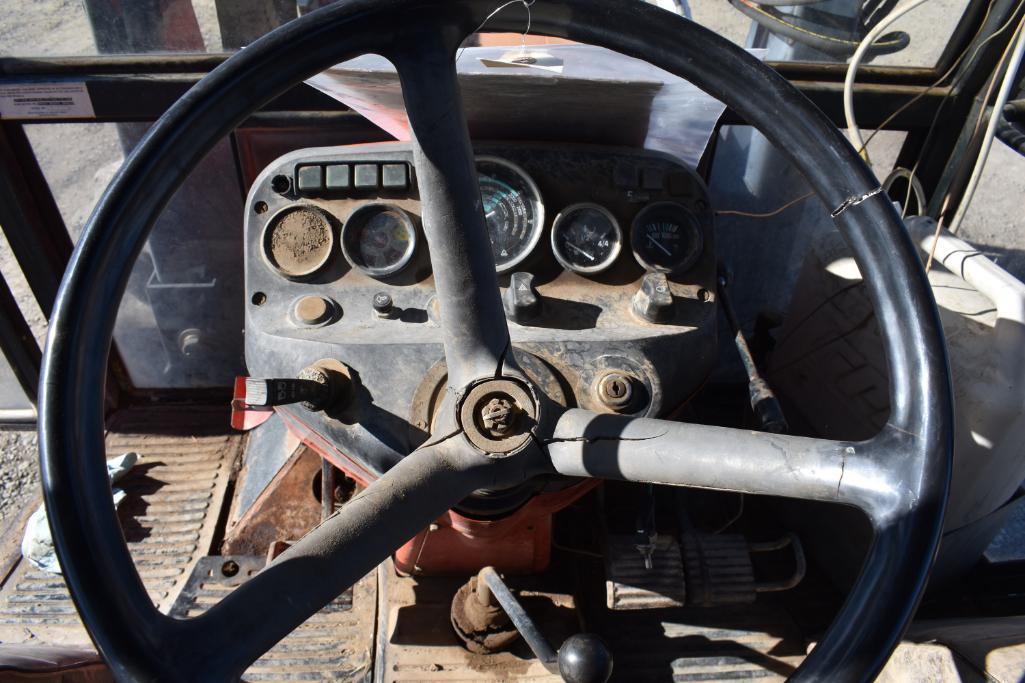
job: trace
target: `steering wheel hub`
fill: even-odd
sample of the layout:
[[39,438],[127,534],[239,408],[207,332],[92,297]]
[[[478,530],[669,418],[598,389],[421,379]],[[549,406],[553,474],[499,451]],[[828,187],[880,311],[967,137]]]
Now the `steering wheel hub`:
[[507,455],[516,452],[529,441],[531,429],[537,424],[538,414],[537,403],[528,387],[519,381],[507,378],[479,382],[471,388],[462,402],[459,414],[459,421],[469,441],[478,449],[490,455]]

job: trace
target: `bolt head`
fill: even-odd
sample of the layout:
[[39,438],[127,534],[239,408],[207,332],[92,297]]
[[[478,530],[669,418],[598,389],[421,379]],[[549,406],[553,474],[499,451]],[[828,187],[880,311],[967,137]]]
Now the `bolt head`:
[[481,410],[481,419],[483,427],[493,436],[500,438],[511,432],[516,425],[520,410],[512,400],[507,398],[495,397],[488,401]]

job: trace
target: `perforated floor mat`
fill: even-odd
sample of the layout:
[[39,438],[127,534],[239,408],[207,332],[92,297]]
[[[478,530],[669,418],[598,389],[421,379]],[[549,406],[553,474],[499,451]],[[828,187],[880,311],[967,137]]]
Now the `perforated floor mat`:
[[[134,469],[117,484],[128,494],[118,508],[125,535],[138,571],[155,604],[163,611],[169,610],[198,559],[210,552],[217,522],[224,506],[232,467],[241,452],[244,436],[213,433],[223,431],[224,411],[188,411],[175,414],[166,409],[158,414],[150,411],[126,411],[113,418],[107,440],[107,453],[112,457],[133,450],[141,455]],[[21,559],[0,589],[0,643],[41,642],[51,644],[90,644],[89,638],[82,626],[62,577],[39,571]],[[179,424],[179,431],[193,434],[185,437],[150,433],[155,425]]]
[[[371,680],[377,600],[376,571],[369,574],[298,628],[252,665],[243,677],[244,681],[294,681],[298,680],[337,681],[367,681]],[[213,556],[200,559],[171,611],[173,616],[190,617],[202,613],[264,567],[264,558],[247,556]]]

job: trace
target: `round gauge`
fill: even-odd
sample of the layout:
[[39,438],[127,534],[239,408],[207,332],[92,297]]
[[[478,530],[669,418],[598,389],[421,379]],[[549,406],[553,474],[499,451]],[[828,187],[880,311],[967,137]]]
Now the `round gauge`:
[[312,276],[328,262],[334,247],[334,233],[331,221],[326,213],[313,206],[292,206],[279,212],[272,217],[263,233],[263,251],[266,261],[285,278],[302,279]]
[[648,206],[641,210],[634,220],[631,231],[631,245],[636,259],[642,266],[651,271],[669,273],[681,273],[691,267],[701,254],[703,247],[702,235],[697,217],[685,207],[671,202],[660,202]]
[[614,216],[603,207],[595,204],[583,203],[571,206],[563,210],[554,221],[551,235],[553,252],[558,262],[568,269],[580,273],[596,273],[607,269],[616,259],[621,249],[622,235],[620,228]]
[[374,277],[387,277],[400,271],[409,263],[416,249],[417,236],[415,224],[411,216],[400,208],[388,204],[368,203],[355,210],[343,226],[341,239],[343,254],[352,266]]
[[493,157],[478,157],[476,162],[484,211],[497,271],[501,273],[509,271],[524,260],[534,248],[540,239],[544,223],[544,208],[537,186],[525,171],[512,163]]

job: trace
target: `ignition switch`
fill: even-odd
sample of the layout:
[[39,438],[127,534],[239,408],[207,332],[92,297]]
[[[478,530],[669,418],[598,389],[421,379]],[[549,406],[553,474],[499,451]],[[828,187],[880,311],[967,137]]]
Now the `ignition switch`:
[[595,384],[595,391],[600,402],[607,407],[618,412],[626,412],[631,406],[634,399],[634,381],[629,375],[618,372],[610,372],[601,376]]

